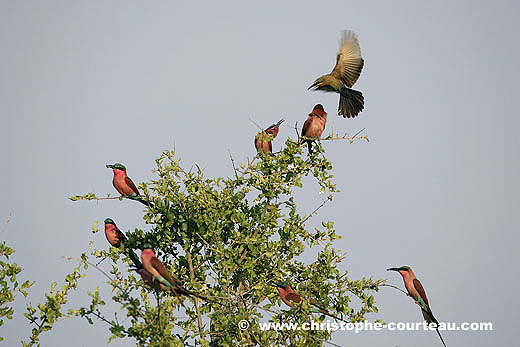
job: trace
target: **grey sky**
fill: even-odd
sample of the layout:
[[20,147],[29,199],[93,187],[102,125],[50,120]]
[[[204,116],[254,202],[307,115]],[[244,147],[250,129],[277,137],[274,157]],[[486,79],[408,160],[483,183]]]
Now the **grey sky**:
[[[389,266],[411,265],[426,290],[433,311],[440,321],[489,321],[494,323],[494,332],[443,332],[447,346],[509,345],[517,335],[520,305],[514,300],[520,281],[518,270],[519,183],[518,132],[520,124],[517,111],[520,52],[519,48],[518,1],[359,2],[263,2],[256,6],[239,1],[183,4],[171,2],[101,1],[80,2],[64,1],[0,2],[0,139],[3,191],[0,212],[2,222],[12,210],[15,214],[2,237],[17,251],[13,259],[24,268],[23,277],[37,281],[29,296],[33,304],[41,302],[52,281],[61,281],[73,265],[60,257],[79,255],[89,243],[91,223],[111,216],[121,229],[147,228],[141,218],[142,205],[128,201],[70,202],[67,196],[93,191],[99,194],[114,193],[106,163],[123,162],[135,183],[153,178],[154,159],[165,149],[175,149],[186,167],[198,163],[210,177],[231,175],[228,149],[239,163],[254,155],[253,138],[257,131],[250,118],[263,127],[284,117],[287,125],[302,124],[315,103],[322,103],[329,114],[328,132],[337,107],[338,95],[306,91],[316,77],[333,69],[341,29],[353,29],[358,35],[366,65],[355,87],[365,94],[365,109],[355,120],[335,119],[335,131],[353,133],[365,127],[371,143],[324,143],[340,192],[313,222],[332,219],[342,239],[336,245],[348,253],[342,265],[353,278],[368,276],[389,278],[393,284],[402,286],[400,275],[384,271]],[[64,320],[42,338],[42,346],[104,346],[109,336],[105,324],[88,325],[85,320]],[[441,346],[434,332],[400,333],[335,333],[332,342],[353,346]],[[422,321],[419,309],[405,296],[387,287],[375,297],[381,314],[368,316],[389,321]],[[15,345],[31,333],[24,317],[24,301],[18,298],[15,318],[0,329],[7,346]],[[93,269],[71,300],[77,307],[84,293],[98,284],[106,294],[109,285]],[[319,202],[312,187],[300,191],[302,209],[309,211]],[[283,126],[273,145],[276,151],[295,130]],[[95,235],[96,248],[107,248],[103,233]],[[128,340],[112,342],[112,346],[127,346]]]

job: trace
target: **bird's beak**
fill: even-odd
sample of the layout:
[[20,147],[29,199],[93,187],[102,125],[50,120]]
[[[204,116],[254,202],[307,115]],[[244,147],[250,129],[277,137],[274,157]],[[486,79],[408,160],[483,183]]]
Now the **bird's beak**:
[[399,272],[399,269],[397,268],[388,268],[387,271],[395,271]]
[[277,124],[278,126],[282,124],[284,121],[284,119],[281,119]]
[[113,165],[109,164],[108,165],[107,163],[106,168],[110,168],[113,169]]
[[318,84],[318,82],[313,83],[309,88],[308,86],[308,90],[310,90],[312,88],[317,86]]

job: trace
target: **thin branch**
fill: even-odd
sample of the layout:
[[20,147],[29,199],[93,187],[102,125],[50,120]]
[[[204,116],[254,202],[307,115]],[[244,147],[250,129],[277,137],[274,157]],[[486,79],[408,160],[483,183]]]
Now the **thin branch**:
[[381,287],[381,286],[390,287],[396,289],[408,296],[411,297],[411,295],[407,292],[396,286],[390,284],[384,283],[378,285]]
[[236,167],[234,161],[233,157],[232,156],[230,151],[229,150],[229,155],[231,160],[235,175],[235,178],[238,180],[239,179]]
[[0,234],[4,232],[7,226],[7,225],[10,221],[13,215],[13,211],[12,210],[9,214],[8,218],[7,218],[5,223],[4,226],[0,232]]
[[[199,333],[202,339],[205,339],[204,329],[203,328],[200,310],[199,307],[199,299],[196,297],[194,297],[195,308],[197,316],[197,324],[198,322]],[[194,270],[193,265],[192,258],[190,252],[186,251],[186,257],[188,261],[189,269],[192,282],[195,278]]]

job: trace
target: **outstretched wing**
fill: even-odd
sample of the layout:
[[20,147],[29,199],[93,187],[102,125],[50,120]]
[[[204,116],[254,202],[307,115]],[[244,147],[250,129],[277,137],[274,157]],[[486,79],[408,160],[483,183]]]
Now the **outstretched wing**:
[[364,63],[364,61],[361,56],[360,46],[355,33],[349,30],[345,30],[342,34],[342,39],[340,45],[340,50],[337,56],[336,64],[331,74],[333,76],[339,79],[349,88],[353,86],[357,80],[362,70]]
[[137,188],[133,182],[129,177],[125,177],[125,182],[132,190],[135,194],[140,195],[140,194]]

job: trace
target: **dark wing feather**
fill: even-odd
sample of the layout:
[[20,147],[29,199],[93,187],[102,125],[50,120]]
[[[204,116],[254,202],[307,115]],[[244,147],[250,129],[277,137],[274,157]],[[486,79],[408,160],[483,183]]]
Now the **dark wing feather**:
[[119,240],[119,241],[124,243],[127,239],[123,232],[122,232],[118,229],[115,230],[118,240]]
[[286,299],[293,302],[298,303],[301,301],[301,298],[299,294],[295,292],[292,292],[285,295]]
[[419,280],[415,278],[413,281],[413,283],[415,288],[418,292],[421,297],[428,307],[429,308],[428,300],[427,299],[426,294],[422,285]]
[[304,124],[302,129],[301,136],[306,136],[308,130],[312,123],[312,117],[308,117]]
[[176,287],[181,285],[180,282],[173,278],[171,276],[164,265],[158,258],[154,256],[154,257],[151,258],[151,265],[158,271],[160,275],[168,281],[172,286]]
[[341,80],[349,88],[353,86],[357,80],[362,70],[364,63],[364,61],[361,56],[360,46],[355,33],[349,30],[350,31],[343,31],[342,38],[340,45],[340,51],[337,56],[336,63],[331,75]]
[[125,182],[132,190],[135,194],[140,195],[140,194],[137,188],[133,182],[129,177],[125,177]]

